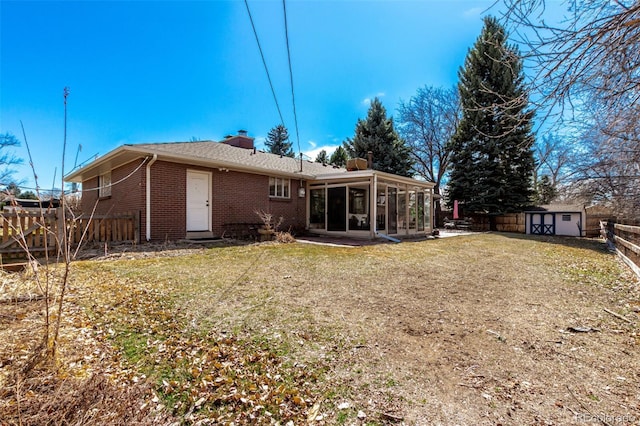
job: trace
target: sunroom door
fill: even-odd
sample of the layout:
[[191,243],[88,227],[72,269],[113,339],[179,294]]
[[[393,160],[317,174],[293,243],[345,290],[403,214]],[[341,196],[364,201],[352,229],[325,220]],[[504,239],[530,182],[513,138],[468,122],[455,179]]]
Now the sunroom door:
[[347,206],[346,187],[327,188],[327,231],[346,231],[346,218]]

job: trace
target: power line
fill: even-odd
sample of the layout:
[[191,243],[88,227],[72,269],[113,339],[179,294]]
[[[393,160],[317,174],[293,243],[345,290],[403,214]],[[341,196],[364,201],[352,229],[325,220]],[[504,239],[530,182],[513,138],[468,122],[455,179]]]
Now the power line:
[[260,54],[265,70],[271,90],[276,106],[282,125],[286,127],[284,123],[283,117],[279,106],[275,92],[263,52],[254,23],[249,7],[247,0],[244,1],[250,21],[259,50]]
[[[60,189],[52,188],[51,192],[60,192],[61,194],[74,193],[80,192],[81,193],[85,193],[94,191],[98,191],[103,189],[112,187],[118,184],[123,182],[131,177],[144,165],[153,157],[147,156],[142,161],[134,170],[124,177],[118,180],[107,185],[100,185],[96,187],[78,190],[66,191],[65,192],[64,188]],[[16,184],[16,186],[22,190],[33,190],[38,191],[40,190],[39,186],[34,188],[26,186]],[[0,182],[0,186],[8,186],[9,184]]]
[[291,57],[289,44],[288,29],[287,20],[286,5],[285,0],[283,0],[284,22],[285,30],[286,48],[287,46],[288,63],[289,69],[291,90],[293,107],[294,119],[296,134],[298,152],[301,152],[300,147],[298,124],[296,109],[295,97],[294,90],[293,77],[291,61]]

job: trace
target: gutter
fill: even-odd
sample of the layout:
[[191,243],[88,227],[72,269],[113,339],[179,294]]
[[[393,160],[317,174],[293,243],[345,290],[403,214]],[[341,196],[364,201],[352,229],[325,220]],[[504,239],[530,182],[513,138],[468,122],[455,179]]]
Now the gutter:
[[146,169],[146,241],[151,241],[151,167],[157,160],[158,156],[157,154],[153,154],[152,160],[147,164]]

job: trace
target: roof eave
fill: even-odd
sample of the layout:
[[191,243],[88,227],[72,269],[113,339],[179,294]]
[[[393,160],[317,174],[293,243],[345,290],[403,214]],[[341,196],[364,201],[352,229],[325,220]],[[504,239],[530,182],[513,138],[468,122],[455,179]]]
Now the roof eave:
[[435,187],[434,182],[422,181],[407,177],[401,176],[385,172],[369,169],[364,170],[322,174],[317,175],[314,180],[319,181],[330,181],[345,180],[361,178],[361,179],[368,178],[375,176],[384,180],[402,183],[409,185],[419,186],[431,188]]
[[[124,145],[119,147],[79,169],[69,174],[65,177],[65,181],[72,182],[81,182],[95,176],[99,175],[101,166],[111,161],[113,162],[113,168],[121,166],[137,158],[141,158],[156,154],[159,160],[163,160],[192,165],[214,168],[222,168],[231,170],[256,174],[270,175],[274,175],[298,179],[315,179],[315,174],[305,172],[303,167],[303,171],[297,171],[289,172],[267,168],[243,165],[238,163],[226,161],[208,159],[194,156],[174,154],[161,150],[153,149],[146,146],[144,149],[138,148],[134,145]],[[118,161],[118,157],[124,154],[134,154],[134,158],[127,156]]]
[[[99,170],[101,165],[112,161],[119,166],[123,165],[135,159],[130,157],[124,158],[120,161],[115,161],[123,154],[130,152],[135,154],[138,151],[127,145],[123,145],[109,152],[103,156],[96,159],[90,163],[76,170],[71,172],[64,177],[64,181],[71,182],[81,182],[100,173],[93,172]],[[88,178],[84,176],[89,175]]]
[[162,160],[166,160],[193,165],[198,165],[206,167],[229,169],[235,171],[266,175],[274,175],[299,179],[313,179],[315,175],[299,171],[289,172],[268,168],[245,165],[233,162],[208,159],[204,159],[200,157],[184,155],[177,155],[159,151],[149,150],[149,154],[158,154],[158,159]]

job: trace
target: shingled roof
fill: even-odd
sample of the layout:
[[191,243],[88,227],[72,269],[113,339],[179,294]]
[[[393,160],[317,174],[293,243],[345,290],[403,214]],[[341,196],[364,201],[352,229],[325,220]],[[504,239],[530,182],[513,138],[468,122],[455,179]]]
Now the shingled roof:
[[119,147],[85,166],[73,171],[66,176],[65,180],[75,182],[81,182],[134,160],[154,155],[163,160],[214,168],[223,168],[262,174],[279,174],[285,176],[313,179],[321,175],[347,173],[346,169],[300,159],[277,155],[257,150],[233,146],[226,143],[210,141],[200,141],[196,142],[179,142],[128,144]]
[[346,172],[345,168],[337,168],[332,166],[306,160],[302,160],[302,172],[300,159],[277,155],[258,150],[246,149],[211,141],[202,141],[200,142],[185,142],[142,144],[130,145],[137,149],[157,153],[163,153],[185,157],[194,157],[209,160],[213,163],[219,163],[236,164],[244,168],[249,167],[262,171],[279,172],[287,174],[298,173],[312,177],[320,174]]

